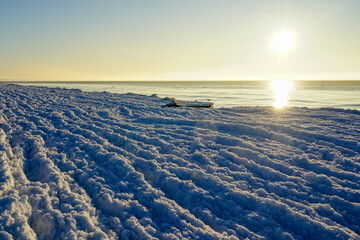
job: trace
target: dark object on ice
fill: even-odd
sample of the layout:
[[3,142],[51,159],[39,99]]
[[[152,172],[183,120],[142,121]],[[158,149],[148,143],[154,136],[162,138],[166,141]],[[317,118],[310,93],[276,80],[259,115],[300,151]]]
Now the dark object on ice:
[[168,104],[161,106],[164,107],[181,107],[176,101],[174,98],[173,100],[171,100]]
[[209,102],[196,102],[198,101],[192,102],[182,101],[178,102],[174,99],[172,99],[168,104],[161,106],[164,107],[182,107],[199,108],[211,108],[213,105],[213,103]]

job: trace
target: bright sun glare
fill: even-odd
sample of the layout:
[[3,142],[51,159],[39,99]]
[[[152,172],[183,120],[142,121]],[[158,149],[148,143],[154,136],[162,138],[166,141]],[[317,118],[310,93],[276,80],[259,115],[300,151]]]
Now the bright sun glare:
[[275,107],[279,109],[280,109],[288,104],[289,93],[293,88],[293,84],[291,81],[287,80],[276,80],[271,83],[271,87],[274,93],[275,101],[273,105]]
[[272,39],[272,46],[275,51],[281,53],[285,53],[292,49],[292,48],[294,44],[294,36],[291,32],[287,31],[283,31],[274,35],[274,36]]

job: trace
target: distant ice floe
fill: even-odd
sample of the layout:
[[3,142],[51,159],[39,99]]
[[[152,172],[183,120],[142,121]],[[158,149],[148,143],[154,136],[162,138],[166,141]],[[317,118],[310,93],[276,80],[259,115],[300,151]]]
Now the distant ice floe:
[[0,84],[0,239],[283,239],[360,239],[360,112],[337,109],[286,108],[279,110],[269,107],[207,108],[161,108],[170,101],[159,97],[133,94],[91,93],[72,90]]
[[[175,99],[171,99],[168,103],[162,106],[163,107],[180,107],[197,108],[209,108],[213,107],[214,104],[211,102],[207,102],[189,101],[180,101]],[[153,94],[152,96],[154,96]]]

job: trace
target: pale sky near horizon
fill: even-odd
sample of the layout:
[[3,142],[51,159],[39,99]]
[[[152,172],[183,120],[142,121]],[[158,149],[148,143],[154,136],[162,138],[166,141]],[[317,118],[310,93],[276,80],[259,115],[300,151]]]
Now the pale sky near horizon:
[[[302,1],[282,0],[181,0],[142,0],[122,1],[108,0],[102,1],[90,0],[64,1],[32,0],[0,0],[0,79],[5,80],[204,80],[299,79],[360,79],[360,0],[306,0]],[[294,43],[290,51],[283,53],[276,52],[271,46],[271,39],[280,31],[290,31],[294,38]]]

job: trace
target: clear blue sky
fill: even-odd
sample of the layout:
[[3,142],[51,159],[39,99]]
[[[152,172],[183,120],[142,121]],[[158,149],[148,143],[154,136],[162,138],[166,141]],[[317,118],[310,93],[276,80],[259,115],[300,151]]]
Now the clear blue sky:
[[[72,0],[53,1],[45,0],[0,0],[0,79],[43,80],[132,80],[151,79],[155,80],[204,79],[234,80],[239,79],[360,79],[360,0],[307,0],[303,1],[279,0],[196,0],[138,0],[118,1]],[[290,31],[295,41],[290,51],[280,54],[271,47],[272,38],[280,31]]]

